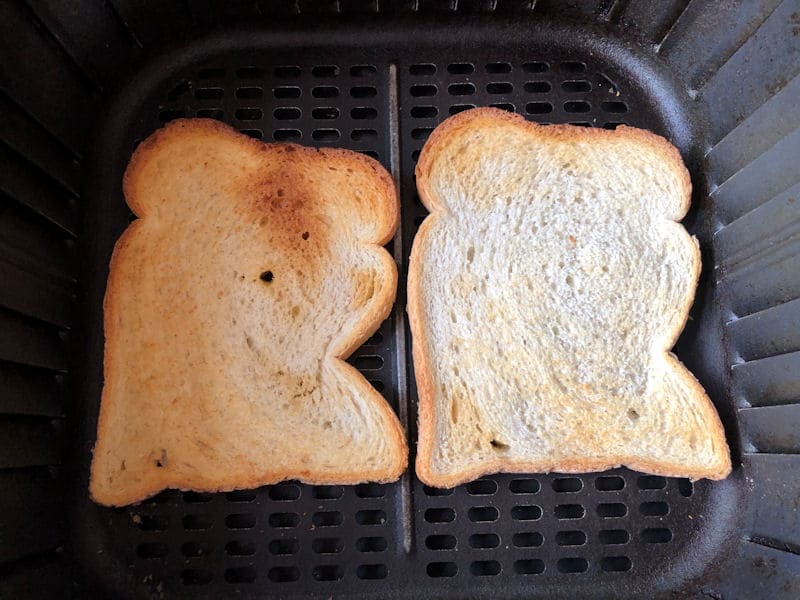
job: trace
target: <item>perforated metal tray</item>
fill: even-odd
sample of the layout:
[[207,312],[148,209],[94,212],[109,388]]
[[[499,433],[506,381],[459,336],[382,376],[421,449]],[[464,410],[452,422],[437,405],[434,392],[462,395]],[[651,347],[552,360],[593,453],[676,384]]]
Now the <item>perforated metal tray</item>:
[[[402,228],[390,246],[401,270],[398,302],[391,316],[351,360],[395,408],[415,441],[416,399],[405,315],[405,270],[413,236],[426,213],[415,192],[413,169],[420,150],[431,130],[449,115],[473,106],[494,105],[537,121],[612,128],[621,123],[648,128],[671,139],[684,154],[695,184],[694,208],[685,222],[706,250],[704,272],[691,320],[676,351],[703,383],[718,406],[729,433],[735,429],[724,378],[724,343],[711,275],[714,269],[709,252],[711,216],[704,189],[697,117],[687,96],[658,62],[649,60],[634,46],[587,27],[464,19],[456,23],[382,26],[381,31],[336,24],[310,38],[303,29],[237,30],[178,47],[154,60],[127,85],[100,122],[86,177],[83,256],[85,291],[83,349],[78,361],[83,420],[77,424],[76,474],[70,495],[71,549],[90,587],[112,597],[336,597],[346,594],[377,597],[643,597],[691,595],[729,551],[740,525],[736,509],[744,481],[738,474],[716,484],[641,475],[624,469],[590,475],[504,475],[487,477],[449,492],[425,487],[410,472],[394,485],[310,486],[289,482],[256,490],[213,495],[168,491],[140,505],[114,510],[96,506],[87,498],[86,481],[102,381],[102,298],[112,246],[131,218],[121,192],[121,175],[135,144],[171,118],[200,116],[220,119],[259,139],[348,148],[375,156],[396,177],[402,197]],[[735,436],[731,438],[735,460],[739,451]]]

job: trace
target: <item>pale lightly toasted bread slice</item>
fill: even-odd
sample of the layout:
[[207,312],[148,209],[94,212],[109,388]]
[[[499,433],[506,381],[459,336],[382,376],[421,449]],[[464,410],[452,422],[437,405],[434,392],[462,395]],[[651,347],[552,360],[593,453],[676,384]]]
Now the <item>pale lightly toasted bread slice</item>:
[[430,213],[415,238],[408,276],[408,301],[419,402],[419,434],[416,473],[424,483],[448,488],[492,472],[589,472],[624,465],[639,471],[668,476],[719,479],[731,472],[730,456],[720,419],[701,385],[670,351],[685,324],[701,269],[698,244],[678,222],[690,207],[690,177],[676,149],[660,136],[627,126],[610,131],[569,126],[540,126],[497,109],[472,109],[447,120],[434,130],[422,151],[416,171],[419,194]]
[[250,488],[291,478],[320,485],[396,480],[408,464],[405,435],[393,410],[363,376],[343,360],[374,332],[390,312],[395,296],[398,272],[391,256],[382,247],[394,234],[400,210],[391,176],[375,161],[356,152],[261,143],[212,120],[179,120],[154,133],[138,147],[124,176],[126,201],[139,218],[130,225],[114,248],[104,305],[105,377],[89,490],[97,503],[125,505],[169,488],[204,491]]

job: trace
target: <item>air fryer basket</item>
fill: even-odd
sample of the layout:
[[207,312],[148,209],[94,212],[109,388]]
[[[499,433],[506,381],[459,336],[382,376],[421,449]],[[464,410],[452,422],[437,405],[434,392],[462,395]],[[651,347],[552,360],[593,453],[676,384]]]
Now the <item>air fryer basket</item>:
[[[800,2],[714,2],[704,0],[525,2],[511,0],[263,2],[80,0],[69,3],[15,0],[0,4],[0,190],[0,478],[0,597],[376,597],[799,598],[800,590],[800,210]],[[623,469],[588,475],[494,475],[449,491],[426,488],[410,472],[393,485],[311,486],[291,482],[223,495],[167,491],[139,505],[118,509],[98,507],[87,498],[88,471],[102,381],[102,299],[112,246],[132,217],[121,195],[121,175],[136,144],[171,118],[199,116],[220,119],[258,139],[350,148],[378,158],[397,180],[402,202],[402,227],[389,247],[402,272],[397,305],[379,331],[350,358],[400,415],[413,442],[416,436],[416,394],[405,313],[405,270],[413,236],[426,212],[415,192],[413,169],[430,130],[450,114],[484,104],[516,112],[534,121],[612,128],[624,122],[663,134],[680,149],[693,177],[693,207],[684,224],[702,243],[703,272],[691,319],[675,351],[700,379],[720,412],[733,453],[734,473],[722,483],[646,476]]]

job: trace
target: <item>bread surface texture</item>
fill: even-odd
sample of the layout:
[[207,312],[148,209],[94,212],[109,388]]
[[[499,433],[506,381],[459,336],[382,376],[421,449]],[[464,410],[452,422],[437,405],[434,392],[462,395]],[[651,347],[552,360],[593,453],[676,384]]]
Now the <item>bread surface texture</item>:
[[492,472],[590,472],[621,466],[664,476],[721,479],[731,471],[730,455],[718,414],[700,384],[670,351],[685,325],[701,269],[698,244],[679,223],[690,206],[691,180],[677,150],[663,138],[636,128],[621,127],[614,131],[567,126],[541,126],[502,111],[487,108],[466,111],[447,120],[434,130],[422,151],[416,170],[418,192],[431,214],[421,225],[412,249],[408,281],[408,301],[419,402],[419,433],[416,473],[424,483],[448,488]]
[[408,464],[405,435],[391,407],[357,370],[344,361],[389,315],[396,293],[397,273],[394,261],[383,247],[396,230],[399,209],[395,189],[389,174],[374,160],[350,151],[258,142],[210,119],[176,120],[153,134],[137,148],[124,175],[123,188],[128,205],[139,218],[128,227],[114,248],[104,303],[105,352],[104,383],[90,481],[90,495],[101,505],[127,505],[168,488],[211,492],[253,487],[293,478],[320,485],[396,480]]

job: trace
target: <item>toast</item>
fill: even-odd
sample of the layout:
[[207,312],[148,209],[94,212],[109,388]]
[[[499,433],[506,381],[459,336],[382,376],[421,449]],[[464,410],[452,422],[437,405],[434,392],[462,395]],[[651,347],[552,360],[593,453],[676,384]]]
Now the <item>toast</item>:
[[319,485],[395,481],[407,467],[405,433],[390,406],[357,370],[343,361],[376,330],[392,309],[397,283],[396,264],[384,248],[396,229],[399,211],[394,182],[378,162],[352,151],[261,143],[211,119],[176,120],[153,134],[137,148],[125,172],[123,186],[127,203],[139,219],[132,222],[114,247],[104,304],[105,375],[89,489],[96,503],[124,506],[168,488],[211,492],[255,487],[292,478]]
[[657,475],[719,479],[731,472],[730,456],[720,419],[701,385],[670,351],[686,322],[700,272],[699,245],[679,223],[690,206],[691,180],[677,150],[662,137],[628,126],[612,131],[563,125],[541,126],[500,110],[483,108],[463,112],[438,125],[422,150],[416,169],[418,193],[431,214],[421,225],[411,252],[408,282],[408,302],[419,403],[418,478],[434,487],[451,487],[492,472],[590,472],[621,466]]

